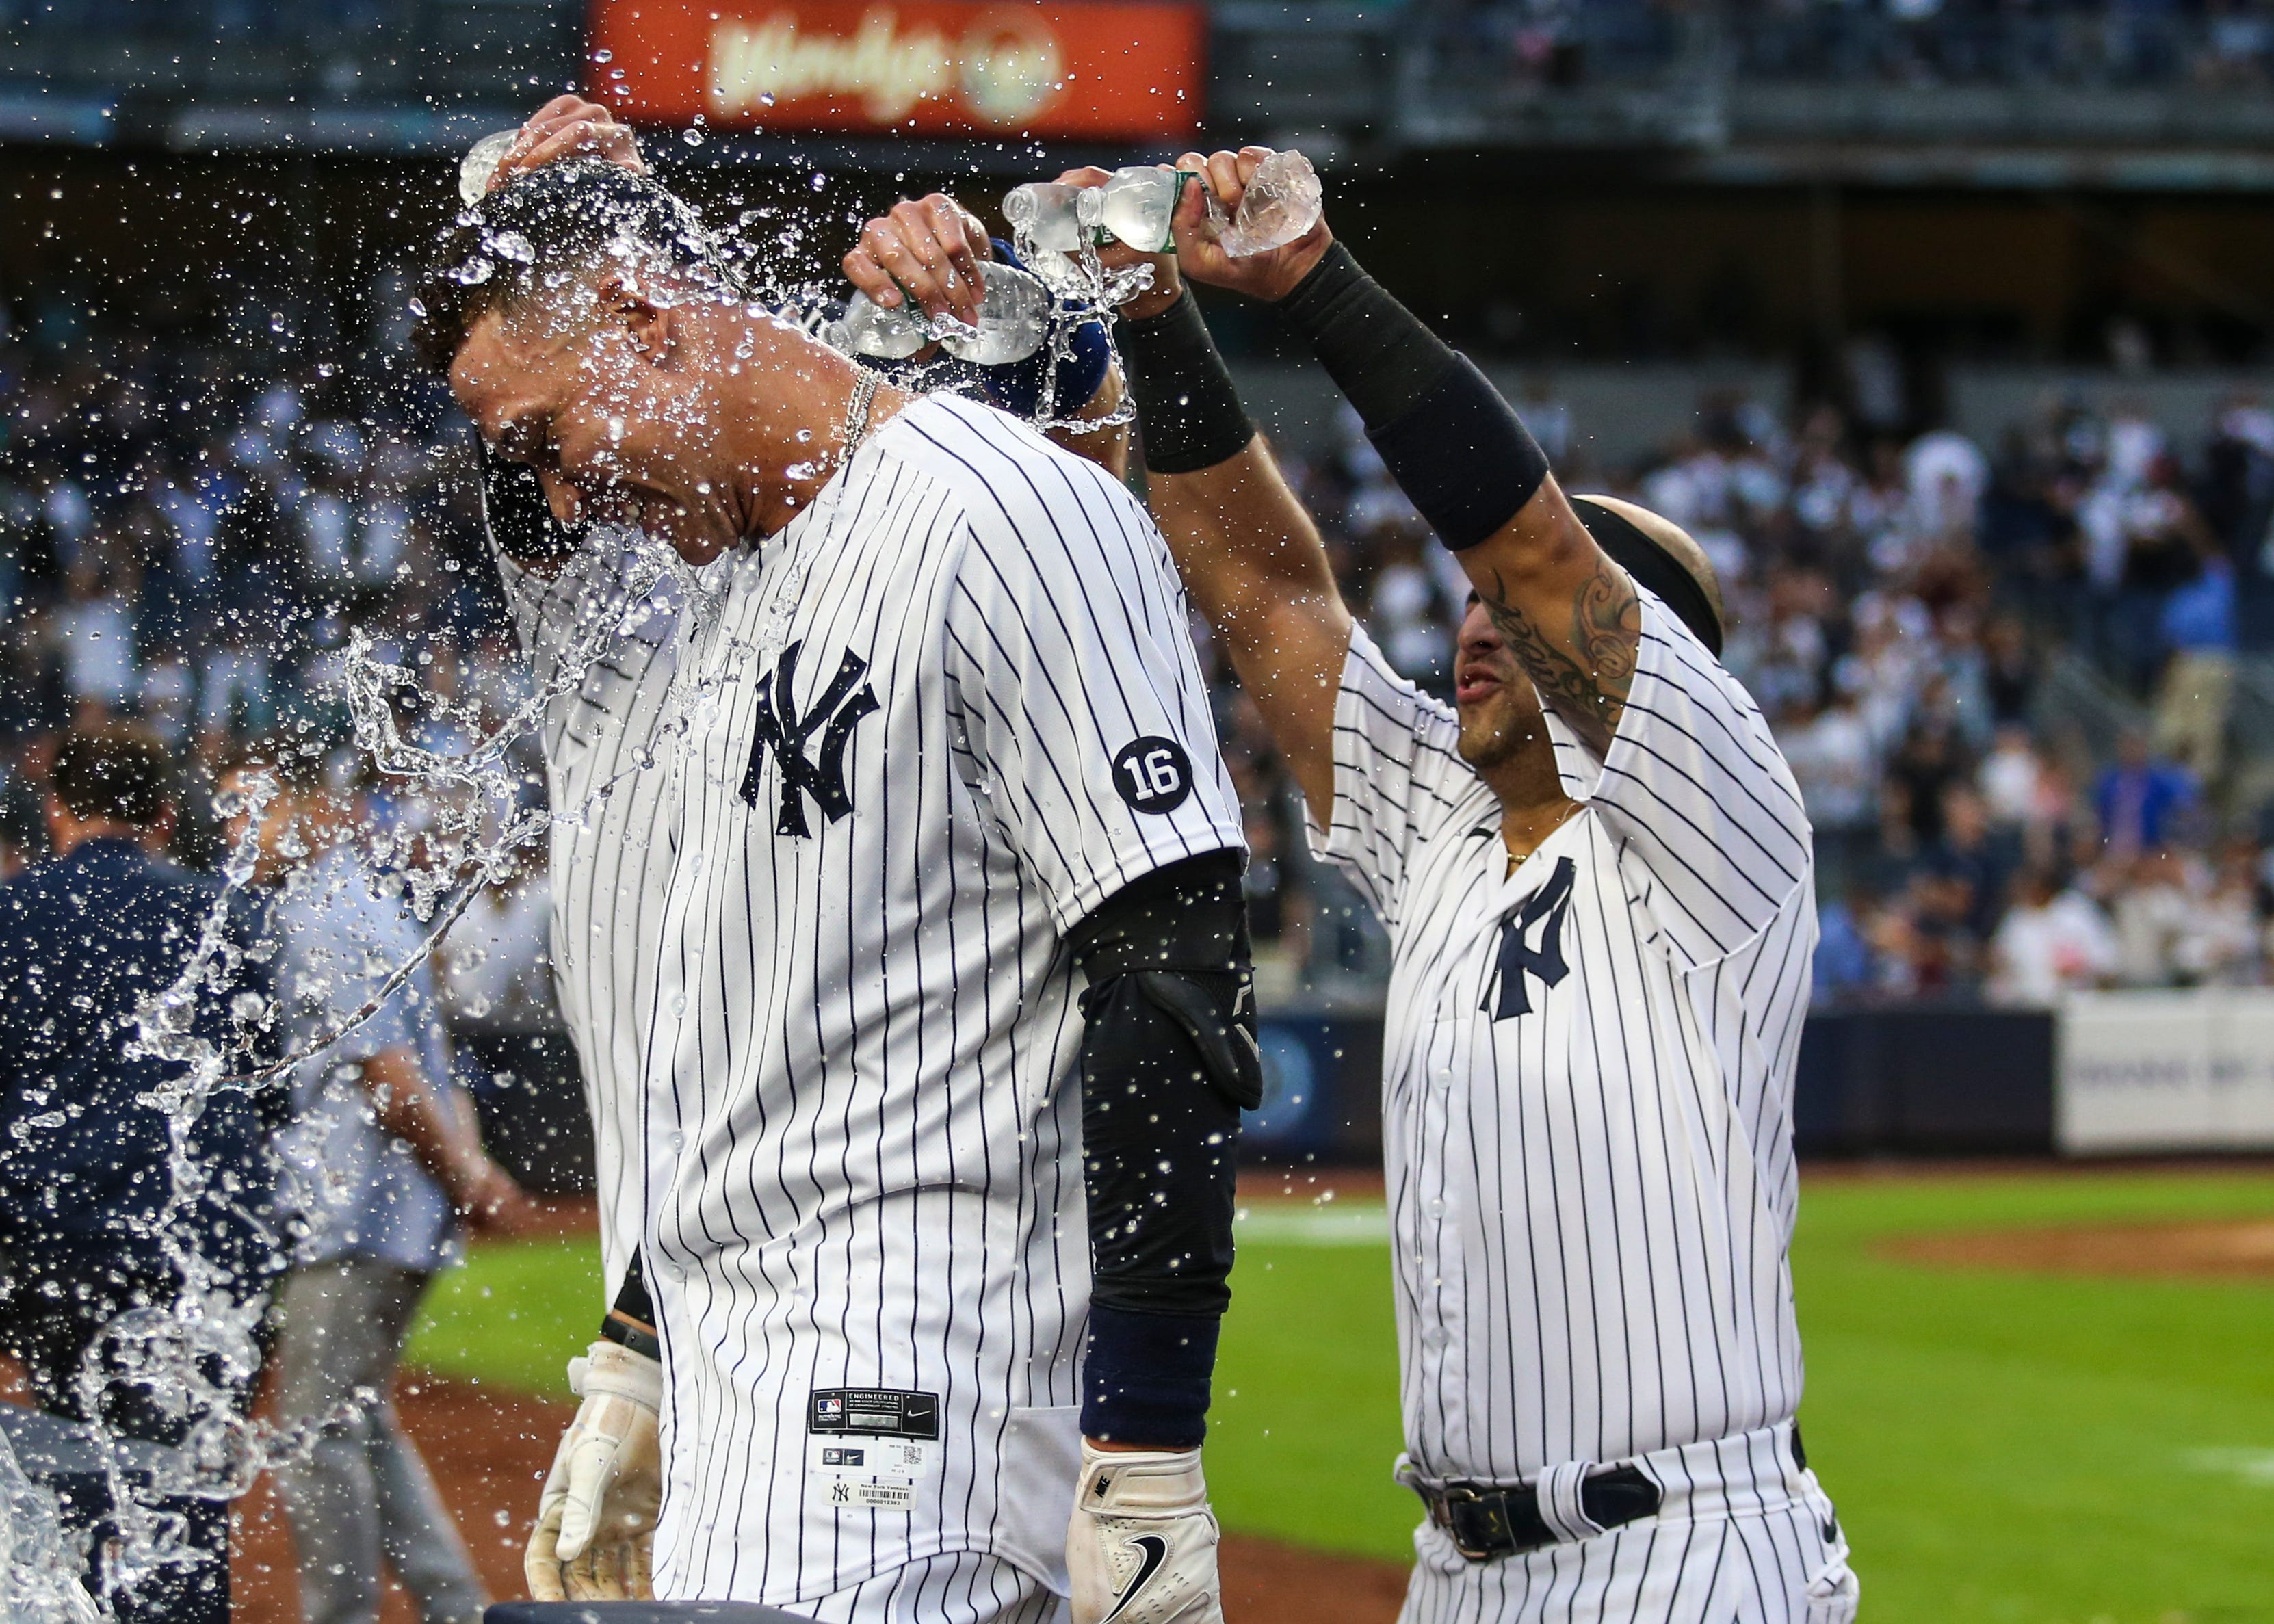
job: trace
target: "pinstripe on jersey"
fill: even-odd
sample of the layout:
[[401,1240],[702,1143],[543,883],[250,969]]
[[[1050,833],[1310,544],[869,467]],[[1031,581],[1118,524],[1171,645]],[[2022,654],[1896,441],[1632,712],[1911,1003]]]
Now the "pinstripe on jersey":
[[[947,1552],[983,1551],[1062,1585],[1089,1253],[1079,1150],[1078,1019],[1065,931],[1126,883],[1166,863],[1242,841],[1166,544],[1114,479],[990,408],[935,396],[891,419],[782,534],[738,559],[720,620],[688,644],[692,725],[674,759],[679,836],[644,1079],[649,1265],[668,1366],[666,1500],[656,1545],[657,1593],[795,1603]],[[911,1510],[834,1508],[807,1469],[808,1403],[817,1391],[864,1387],[938,1395],[938,1459]],[[1181,742],[1194,781],[1172,808],[1147,814],[1116,790],[1115,755],[1148,736]]]
[[[1759,1428],[1793,1416],[1803,1382],[1787,1255],[1797,1192],[1788,1114],[1815,928],[1807,826],[1791,777],[1752,701],[1679,622],[1645,591],[1638,673],[1617,733],[1601,765],[1553,724],[1567,792],[1586,805],[1509,875],[1495,797],[1456,754],[1457,718],[1394,675],[1362,633],[1354,637],[1337,704],[1331,829],[1312,838],[1369,894],[1395,942],[1385,1056],[1384,1108],[1407,1449],[1424,1479],[1519,1482],[1570,1461],[1607,1461]],[[1523,930],[1511,951],[1504,921]]]
[[636,602],[630,598],[630,553],[621,541],[604,532],[590,538],[551,579],[526,571],[500,553],[498,563],[521,641],[540,688],[552,685],[566,654],[602,619],[614,621],[614,634],[576,685],[548,705],[540,737],[553,821],[550,830],[551,951],[559,1004],[577,1056],[594,1132],[596,1179],[606,1302],[612,1302],[640,1231],[637,1087],[644,1017],[651,1006],[662,904],[676,829],[667,813],[668,773],[658,758],[679,635],[678,589],[667,580]]

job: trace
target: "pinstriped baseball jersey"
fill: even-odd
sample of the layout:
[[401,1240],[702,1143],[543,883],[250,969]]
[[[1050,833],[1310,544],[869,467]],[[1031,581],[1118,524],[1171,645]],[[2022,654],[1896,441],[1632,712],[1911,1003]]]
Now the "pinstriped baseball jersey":
[[681,833],[669,887],[656,1015],[644,1071],[651,1277],[666,1350],[666,1496],[655,1550],[657,1593],[792,1604],[945,1552],[987,1552],[1062,1587],[1089,1270],[1075,1072],[1081,1029],[1065,931],[1128,883],[1169,862],[1242,843],[1166,544],[1114,479],[988,407],[933,396],[884,424],[803,515],[736,564],[722,613],[683,650],[692,721],[674,758]]
[[644,1017],[651,1008],[664,891],[677,831],[667,812],[670,775],[658,757],[679,635],[678,590],[668,580],[636,602],[630,596],[627,551],[606,535],[591,538],[550,578],[530,573],[499,553],[498,563],[521,641],[539,686],[552,682],[567,651],[606,620],[615,626],[578,685],[549,705],[540,735],[554,821],[550,829],[551,951],[558,1001],[577,1056],[594,1132],[596,1179],[607,1301],[613,1299],[640,1232],[638,1079]]
[[1803,1379],[1787,1254],[1797,1197],[1789,1110],[1815,928],[1809,831],[1791,776],[1754,703],[1679,621],[1645,590],[1638,673],[1616,735],[1600,764],[1550,718],[1567,793],[1585,806],[1510,874],[1495,795],[1456,754],[1457,718],[1394,675],[1362,634],[1354,637],[1337,706],[1331,826],[1312,838],[1368,893],[1395,942],[1385,1055],[1384,1109],[1407,1450],[1425,1479],[1517,1482],[1571,1461],[1608,1461],[1756,1429],[1794,1415]]

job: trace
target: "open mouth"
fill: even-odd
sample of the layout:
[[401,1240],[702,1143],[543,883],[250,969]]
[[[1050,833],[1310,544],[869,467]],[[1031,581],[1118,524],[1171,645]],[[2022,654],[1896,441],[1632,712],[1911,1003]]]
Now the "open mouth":
[[1464,665],[1456,670],[1456,696],[1457,703],[1465,705],[1483,702],[1500,692],[1503,686],[1502,678],[1488,668],[1479,665]]

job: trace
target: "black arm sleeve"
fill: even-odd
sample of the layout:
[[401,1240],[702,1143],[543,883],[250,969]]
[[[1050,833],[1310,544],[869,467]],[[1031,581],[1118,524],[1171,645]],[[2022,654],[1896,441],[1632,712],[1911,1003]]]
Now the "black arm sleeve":
[[1337,242],[1277,307],[1284,321],[1304,338],[1363,419],[1368,436],[1394,478],[1446,545],[1457,551],[1482,542],[1516,515],[1550,473],[1547,459],[1517,415],[1475,365],[1443,343],[1413,314],[1365,273],[1345,246]]
[[1250,982],[1252,965],[1238,853],[1223,850],[1167,867],[1119,891],[1078,927],[1069,944],[1087,978],[1081,1061],[1086,1186],[1095,1274],[1081,1417],[1086,1435],[1160,1447],[1193,1447],[1202,1438],[1219,1318],[1227,1304],[1239,1110],[1261,1103],[1261,1083]]

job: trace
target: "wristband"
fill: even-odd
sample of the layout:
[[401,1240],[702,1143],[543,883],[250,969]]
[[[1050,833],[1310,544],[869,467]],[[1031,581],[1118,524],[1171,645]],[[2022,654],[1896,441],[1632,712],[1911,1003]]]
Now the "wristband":
[[659,1361],[662,1358],[662,1350],[659,1339],[653,1330],[636,1324],[615,1311],[604,1320],[599,1334],[603,1339],[623,1347],[629,1351]]
[[1084,1437],[1164,1450],[1196,1448],[1203,1440],[1219,1328],[1216,1317],[1145,1313],[1092,1304],[1082,1382],[1081,1429]]
[[1549,474],[1548,462],[1518,417],[1475,365],[1447,345],[1361,269],[1345,247],[1337,242],[1278,307],[1289,325],[1303,336],[1358,412],[1391,476],[1445,544],[1456,551],[1480,544],[1507,523],[1530,500]]
[[663,1352],[654,1327],[657,1318],[644,1278],[643,1253],[634,1251],[613,1307],[599,1328],[599,1336],[644,1356],[660,1360]]
[[1118,343],[1129,370],[1129,383],[1143,438],[1144,462],[1150,471],[1169,475],[1194,472],[1220,464],[1246,448],[1255,432],[1188,286],[1165,312],[1142,320],[1117,322]]

